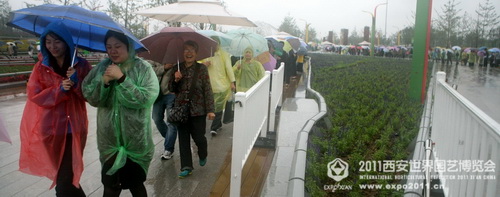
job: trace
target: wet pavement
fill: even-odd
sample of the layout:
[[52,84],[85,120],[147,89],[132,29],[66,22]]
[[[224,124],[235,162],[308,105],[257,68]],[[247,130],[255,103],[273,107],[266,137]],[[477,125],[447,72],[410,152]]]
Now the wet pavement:
[[[209,196],[213,185],[218,176],[222,165],[226,156],[231,150],[232,137],[232,123],[223,125],[221,132],[214,138],[207,132],[208,149],[209,153],[207,165],[203,167],[196,165],[192,175],[184,179],[179,179],[177,176],[180,171],[180,162],[179,158],[178,145],[175,146],[174,157],[170,160],[161,160],[160,155],[163,151],[163,139],[153,124],[153,140],[155,144],[155,155],[151,163],[145,184],[149,196],[157,196],[161,197],[170,196]],[[0,196],[24,196],[28,197],[37,196],[55,196],[55,189],[49,190],[52,181],[46,178],[33,176],[19,172],[18,165],[20,147],[19,128],[21,118],[26,100],[26,96],[19,95],[10,99],[0,100],[0,114],[6,125],[9,134],[13,143],[9,144],[4,142],[0,142]],[[96,109],[87,104],[89,123],[89,131],[87,143],[84,152],[84,162],[85,168],[81,180],[81,184],[87,196],[95,197],[103,195],[103,188],[100,179],[100,173],[101,167],[98,157],[99,154],[97,150],[95,128],[96,130]],[[193,145],[194,152],[193,157],[193,163],[198,165],[198,159],[196,153],[196,146]],[[131,196],[130,191],[124,190],[121,196]],[[207,121],[208,128],[211,121]]]
[[457,91],[496,121],[500,123],[500,67],[480,66],[476,64],[473,66],[464,65],[459,63],[458,65],[454,63],[450,65],[435,62],[436,70],[447,72],[447,81],[452,87],[456,87]]

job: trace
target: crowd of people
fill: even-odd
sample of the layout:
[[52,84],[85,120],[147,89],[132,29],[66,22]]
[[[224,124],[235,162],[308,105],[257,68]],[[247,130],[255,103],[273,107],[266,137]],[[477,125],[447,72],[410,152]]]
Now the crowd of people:
[[[264,65],[255,58],[255,52],[250,46],[239,56],[233,56],[219,47],[212,57],[197,62],[198,43],[188,40],[183,43],[183,61],[177,64],[163,64],[137,57],[133,40],[122,33],[109,30],[102,42],[108,56],[93,68],[84,58],[78,57],[73,60],[73,54],[76,49],[68,29],[60,22],[53,22],[47,26],[40,38],[40,52],[27,86],[28,97],[21,123],[21,141],[20,170],[29,174],[46,177],[52,180],[57,196],[86,196],[79,182],[84,168],[82,159],[88,132],[88,126],[86,102],[97,108],[97,143],[101,165],[101,181],[104,187],[104,196],[119,196],[123,189],[129,189],[133,196],[148,196],[144,184],[150,163],[154,155],[154,146],[152,134],[152,121],[164,139],[164,151],[159,157],[163,160],[170,160],[174,155],[174,145],[178,138],[180,161],[179,179],[191,175],[194,169],[191,143],[192,139],[196,146],[199,166],[206,166],[209,152],[205,131],[207,120],[211,120],[210,133],[215,137],[223,126],[222,119],[228,101],[236,91],[243,92],[248,90],[264,76],[266,70],[277,69],[283,61],[285,65],[285,83],[289,83],[291,77],[297,75],[303,63],[304,55],[297,55],[294,51],[286,52],[269,42],[271,65]],[[189,116],[187,122],[174,124],[165,120],[170,108],[189,104]]]
[[435,62],[440,62],[443,64],[453,64],[454,61],[456,65],[467,65],[472,66],[476,65],[481,66],[485,66],[498,67],[500,64],[500,50],[497,48],[488,49],[487,47],[475,48],[468,48],[462,49],[459,47],[447,48],[443,48],[437,47],[429,51],[430,58]]
[[[341,55],[348,55],[369,56],[370,54],[370,47],[366,45],[337,45],[327,44],[321,46],[322,51],[327,52],[335,53]],[[382,57],[399,58],[412,58],[413,52],[413,48],[405,46],[375,46],[374,49],[374,56]]]

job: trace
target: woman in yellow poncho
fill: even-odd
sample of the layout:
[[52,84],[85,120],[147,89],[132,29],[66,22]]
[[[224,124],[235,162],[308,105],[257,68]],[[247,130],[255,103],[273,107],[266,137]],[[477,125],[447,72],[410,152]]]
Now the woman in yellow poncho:
[[265,71],[261,63],[253,58],[253,52],[252,48],[246,48],[243,53],[244,57],[243,59],[237,61],[233,67],[234,74],[236,79],[236,91],[241,92],[245,92],[249,89],[255,84],[262,78],[264,77]]
[[106,49],[109,57],[98,64],[87,76],[83,82],[83,95],[91,105],[98,108],[97,119],[97,142],[102,166],[101,179],[104,186],[104,196],[118,196],[122,189],[130,189],[133,196],[148,196],[144,184],[148,168],[154,152],[154,146],[151,129],[151,108],[159,92],[158,80],[150,64],[135,56],[134,43],[122,33],[110,31],[106,34],[105,41]]
[[[218,130],[222,127],[222,116],[226,103],[228,99],[231,94],[231,91],[235,91],[235,84],[234,86],[235,78],[234,73],[232,70],[230,54],[223,50],[219,45],[216,51],[213,56],[202,61],[202,63],[207,66],[210,78],[210,81],[214,97],[215,113],[215,118],[212,122],[210,131],[212,135],[217,135]],[[214,40],[219,41],[215,36]]]

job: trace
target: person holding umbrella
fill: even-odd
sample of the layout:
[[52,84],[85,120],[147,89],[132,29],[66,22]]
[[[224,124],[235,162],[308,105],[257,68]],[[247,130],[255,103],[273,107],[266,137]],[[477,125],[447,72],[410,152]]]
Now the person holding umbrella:
[[[230,54],[221,48],[219,44],[213,56],[202,61],[204,65],[207,66],[210,78],[210,82],[212,90],[214,95],[215,109],[215,118],[212,122],[210,132],[213,135],[217,135],[217,132],[221,129],[222,125],[222,119],[223,111],[230,96],[231,92],[235,92],[236,89],[235,84],[235,78],[231,63]],[[219,43],[220,43],[220,40],[216,37],[211,37]]]
[[233,67],[234,74],[236,79],[236,90],[239,92],[245,92],[249,89],[255,84],[262,78],[264,77],[265,71],[261,63],[253,58],[253,50],[251,47],[247,47],[243,53],[244,58],[237,61]]
[[179,147],[181,163],[181,171],[178,178],[183,178],[191,174],[194,169],[192,159],[191,146],[190,142],[192,138],[198,148],[199,166],[205,166],[208,154],[207,147],[207,140],[205,136],[206,119],[212,120],[215,118],[214,107],[214,98],[210,82],[209,72],[206,66],[197,62],[196,60],[199,47],[197,43],[191,40],[184,41],[183,50],[184,61],[174,67],[169,84],[169,90],[176,93],[176,98],[174,106],[189,105],[189,116],[187,122],[177,124]]
[[41,53],[39,53],[39,61],[35,64],[27,85],[27,99],[20,126],[21,150],[19,162],[20,171],[29,174],[47,177],[53,181],[51,188],[55,186],[56,196],[86,196],[79,182],[84,168],[84,164],[82,159],[88,131],[88,121],[85,100],[82,94],[81,83],[92,67],[85,59],[76,56],[74,65],[72,62],[72,55],[76,49],[71,36],[65,25],[59,22],[53,22],[46,27],[45,32],[40,36]]
[[100,62],[88,75],[83,82],[83,95],[91,105],[98,108],[97,119],[97,142],[102,166],[101,179],[104,186],[104,196],[119,196],[122,189],[130,189],[133,196],[148,196],[144,184],[148,169],[154,153],[154,146],[151,128],[151,108],[159,92],[158,79],[150,64],[144,60],[135,56],[134,44],[133,39],[120,32],[109,30],[103,39],[109,57]]

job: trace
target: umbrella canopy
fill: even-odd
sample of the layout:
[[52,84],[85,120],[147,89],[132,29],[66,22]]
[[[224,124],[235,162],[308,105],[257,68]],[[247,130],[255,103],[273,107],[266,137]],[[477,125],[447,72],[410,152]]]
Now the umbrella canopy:
[[236,30],[232,30],[227,33],[232,39],[232,41],[229,49],[228,52],[235,56],[243,56],[243,51],[247,48],[249,47],[253,49],[253,53],[254,57],[259,55],[264,52],[269,50],[267,42],[267,39],[260,35],[245,29],[238,29]]
[[333,45],[333,43],[328,41],[325,41],[321,42],[321,45]]
[[297,54],[300,55],[307,55],[307,51],[306,47],[302,46],[301,45],[297,51]]
[[215,38],[219,40],[220,42],[220,46],[226,50],[230,45],[232,40],[231,39],[227,34],[220,32],[212,30],[198,30],[197,32],[213,39]]
[[56,21],[61,21],[68,29],[72,35],[74,43],[80,48],[91,51],[102,52],[106,52],[104,41],[105,36],[109,29],[111,30],[123,33],[130,38],[135,41],[134,46],[137,51],[147,50],[135,36],[119,24],[113,21],[109,16],[102,12],[92,11],[76,6],[64,6],[48,4],[12,11],[13,15],[7,25],[26,31],[39,37],[44,31],[46,26],[50,23]]
[[298,51],[301,45],[301,43],[299,39],[300,38],[294,37],[290,37],[285,40],[288,41],[294,50],[294,51]]
[[496,53],[500,53],[500,49],[498,48],[492,48],[488,50],[489,52]]
[[479,50],[486,50],[488,48],[485,46],[483,46],[478,49]]
[[466,48],[465,47],[464,52],[468,53],[471,52],[472,48]]
[[457,46],[453,46],[452,49],[455,50],[461,50],[461,47]]
[[196,60],[201,60],[213,56],[217,46],[217,42],[212,39],[194,31],[193,29],[186,27],[165,27],[159,31],[144,38],[140,41],[151,51],[137,54],[145,59],[149,59],[163,64],[168,63],[173,63],[173,64],[184,61],[184,42],[190,40],[195,41],[199,47]]
[[183,22],[204,23],[217,24],[241,26],[258,27],[254,23],[246,18],[228,10],[217,0],[207,0],[203,1],[199,0],[179,0],[179,2],[158,7],[138,11],[136,14],[167,22]]

